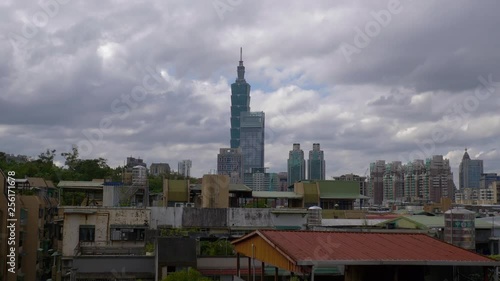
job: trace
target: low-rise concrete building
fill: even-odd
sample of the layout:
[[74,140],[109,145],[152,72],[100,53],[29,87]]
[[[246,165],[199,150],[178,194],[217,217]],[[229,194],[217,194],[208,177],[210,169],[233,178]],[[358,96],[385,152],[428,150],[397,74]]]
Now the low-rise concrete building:
[[134,280],[140,278],[144,280],[154,280],[154,256],[146,256],[146,231],[150,226],[151,216],[148,208],[115,207],[88,207],[66,206],[60,208],[59,213],[63,219],[62,264],[61,272],[65,276],[69,276],[64,280],[73,280],[71,276],[78,278],[118,278]]

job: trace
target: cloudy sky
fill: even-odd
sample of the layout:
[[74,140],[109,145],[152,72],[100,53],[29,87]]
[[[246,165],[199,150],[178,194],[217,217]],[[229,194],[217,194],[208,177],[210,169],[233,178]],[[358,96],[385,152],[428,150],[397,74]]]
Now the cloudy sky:
[[2,0],[0,4],[0,151],[35,156],[47,148],[68,152],[73,144],[78,144],[83,158],[105,157],[111,166],[121,165],[127,156],[141,157],[148,163],[167,162],[176,170],[179,159],[193,160],[193,174],[198,177],[216,168],[216,156],[220,147],[229,147],[230,85],[235,79],[241,45],[247,80],[251,85],[251,110],[266,112],[266,165],[273,172],[286,171],[286,161],[293,142],[298,142],[306,152],[318,141],[325,152],[327,177],[353,172],[364,175],[370,162],[380,159],[406,161],[438,154],[449,158],[455,173],[466,146],[472,158],[479,157],[485,161],[485,171],[500,172],[500,14],[500,1],[412,1],[408,0],[354,1],[292,1],[280,2],[236,0],[185,1],[43,0],[36,6],[33,1]]

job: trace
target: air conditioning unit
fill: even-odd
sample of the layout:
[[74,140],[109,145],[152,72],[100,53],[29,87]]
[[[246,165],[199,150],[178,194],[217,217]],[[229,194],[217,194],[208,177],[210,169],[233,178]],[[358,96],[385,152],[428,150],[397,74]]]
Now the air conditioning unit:
[[175,203],[175,207],[184,207],[184,203]]
[[188,207],[194,208],[195,206],[195,204],[193,203],[186,203],[185,206]]

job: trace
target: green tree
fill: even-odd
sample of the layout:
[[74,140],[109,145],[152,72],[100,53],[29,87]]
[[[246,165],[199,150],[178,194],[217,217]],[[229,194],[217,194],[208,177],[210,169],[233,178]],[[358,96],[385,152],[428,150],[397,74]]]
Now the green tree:
[[61,153],[61,156],[65,158],[65,164],[69,170],[74,170],[79,160],[79,154],[77,145],[72,145],[72,149],[71,152],[65,152]]
[[200,251],[202,256],[230,256],[234,255],[234,248],[230,241],[224,240],[218,240],[216,241],[201,241],[200,244]]
[[79,154],[77,145],[73,145],[71,152],[65,152],[60,154],[65,158],[65,163],[66,169],[63,169],[61,176],[61,180],[68,180],[89,181],[93,179],[106,179],[111,178],[113,174],[113,170],[107,164],[107,160],[103,158],[91,159],[79,159]]
[[148,177],[148,181],[150,192],[155,193],[162,192],[163,188],[163,176],[159,176],[149,175]]
[[175,273],[171,273],[165,278],[161,280],[163,281],[211,281],[212,279],[205,277],[199,272],[192,268],[187,269],[189,270],[185,270],[174,272]]

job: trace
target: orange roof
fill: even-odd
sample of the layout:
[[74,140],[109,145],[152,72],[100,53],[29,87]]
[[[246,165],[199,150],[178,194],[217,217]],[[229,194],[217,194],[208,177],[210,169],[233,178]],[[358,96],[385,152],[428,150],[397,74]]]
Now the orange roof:
[[324,266],[341,265],[375,265],[379,264],[420,265],[454,265],[477,266],[498,266],[500,263],[494,260],[444,242],[423,234],[418,234],[351,232],[307,231],[289,231],[259,230],[232,242],[236,246],[241,242],[252,237],[259,236],[271,246],[280,252],[289,260],[299,266],[312,265]]

